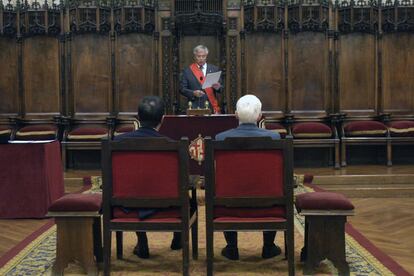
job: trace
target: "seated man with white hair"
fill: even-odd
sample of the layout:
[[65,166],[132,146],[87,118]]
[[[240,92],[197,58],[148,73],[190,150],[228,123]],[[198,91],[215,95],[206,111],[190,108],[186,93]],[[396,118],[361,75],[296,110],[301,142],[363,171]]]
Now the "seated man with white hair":
[[[261,117],[261,111],[262,105],[260,100],[255,95],[245,95],[239,99],[236,105],[236,110],[235,114],[239,121],[239,127],[222,132],[216,135],[215,140],[223,140],[228,137],[270,137],[273,139],[280,139],[280,134],[264,129],[258,127],[257,122]],[[263,231],[263,241],[264,243],[262,251],[262,258],[273,258],[281,253],[280,247],[275,245],[274,240],[276,235],[276,231]],[[231,260],[238,260],[239,256],[237,244],[237,231],[225,231],[224,236],[228,245],[221,251],[222,255]]]

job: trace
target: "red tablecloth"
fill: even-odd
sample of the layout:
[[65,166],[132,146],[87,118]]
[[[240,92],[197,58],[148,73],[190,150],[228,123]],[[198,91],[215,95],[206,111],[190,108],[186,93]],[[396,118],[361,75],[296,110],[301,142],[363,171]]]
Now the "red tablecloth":
[[64,194],[64,182],[59,141],[40,144],[4,144],[0,145],[0,218],[43,218],[47,212],[49,205]]

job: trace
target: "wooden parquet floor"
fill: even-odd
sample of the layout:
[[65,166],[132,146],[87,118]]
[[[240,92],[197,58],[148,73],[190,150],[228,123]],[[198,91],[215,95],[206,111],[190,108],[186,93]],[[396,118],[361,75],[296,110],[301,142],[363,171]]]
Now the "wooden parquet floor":
[[[401,196],[389,198],[376,198],[372,197],[362,198],[350,198],[356,208],[356,216],[348,218],[352,225],[357,229],[379,248],[390,256],[395,260],[409,272],[414,275],[414,238],[412,238],[414,231],[414,198]],[[38,228],[45,223],[45,220],[34,220],[21,219],[17,220],[0,220],[0,256],[17,244]],[[387,174],[414,174],[414,166],[393,166],[391,169],[384,166],[355,166],[339,170],[335,170],[328,168],[296,169],[295,173],[308,173],[316,175],[345,175],[354,174],[358,175]],[[73,192],[80,188],[81,182],[80,176],[99,175],[99,171],[70,171],[65,174],[65,186],[66,192]]]
[[352,201],[356,209],[356,215],[349,218],[349,222],[379,248],[389,255],[409,272],[414,275],[414,240],[413,236],[414,230],[414,198],[353,198]]

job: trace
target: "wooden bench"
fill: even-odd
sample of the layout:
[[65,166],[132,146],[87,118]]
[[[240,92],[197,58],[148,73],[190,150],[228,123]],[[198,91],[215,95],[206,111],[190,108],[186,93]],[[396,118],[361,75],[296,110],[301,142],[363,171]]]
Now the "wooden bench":
[[57,226],[56,259],[52,271],[52,275],[63,275],[63,271],[69,262],[76,260],[82,265],[88,275],[98,275],[98,270],[96,262],[102,262],[101,214],[100,212],[102,200],[101,194],[68,194],[54,202],[50,207],[47,216],[55,218]]
[[305,216],[305,239],[301,254],[301,260],[304,261],[303,275],[313,275],[320,262],[325,259],[329,259],[335,266],[338,270],[339,275],[350,275],[349,266],[346,260],[345,247],[345,224],[348,216],[354,215],[354,207],[346,197],[340,194],[328,192],[315,192],[302,194],[297,196],[295,205],[298,210],[299,214]]

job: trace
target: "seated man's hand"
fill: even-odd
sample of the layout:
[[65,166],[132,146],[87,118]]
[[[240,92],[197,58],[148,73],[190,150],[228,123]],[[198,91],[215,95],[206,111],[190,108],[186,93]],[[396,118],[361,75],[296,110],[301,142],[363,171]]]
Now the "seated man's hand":
[[215,83],[212,85],[213,89],[217,90],[221,88],[221,84],[219,83]]
[[194,96],[197,97],[202,97],[205,93],[203,91],[199,90],[194,90],[196,91],[193,91]]

